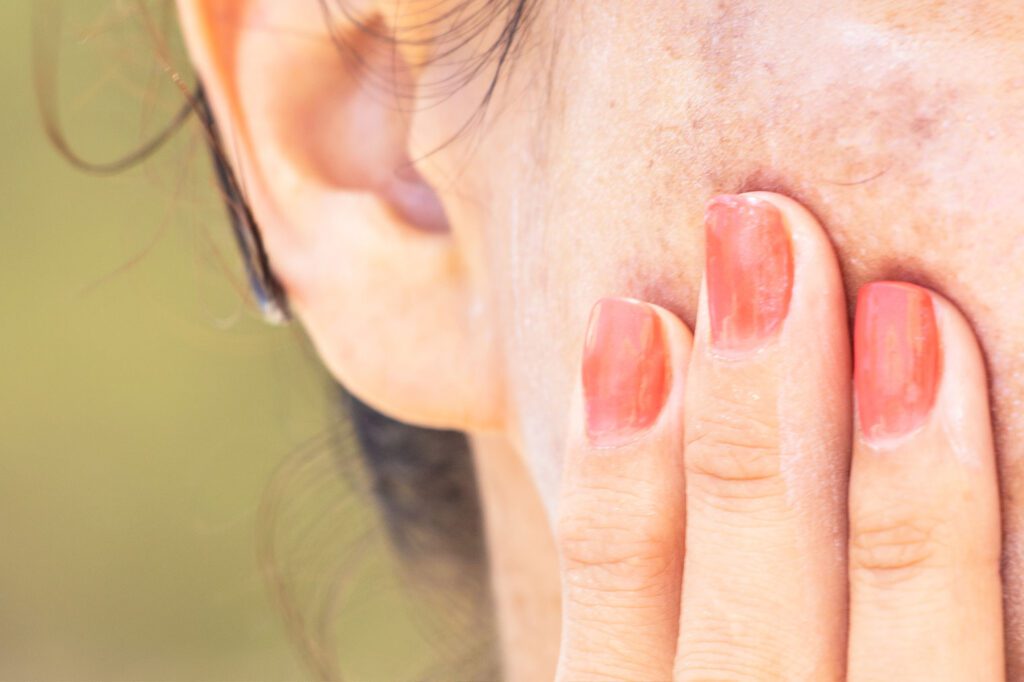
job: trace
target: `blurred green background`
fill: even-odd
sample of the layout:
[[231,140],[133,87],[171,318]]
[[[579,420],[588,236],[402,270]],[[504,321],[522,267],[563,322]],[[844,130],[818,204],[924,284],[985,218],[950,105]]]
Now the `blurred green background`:
[[[109,178],[79,173],[57,154],[43,135],[32,82],[32,0],[0,2],[2,97],[0,165],[0,326],[0,680],[280,680],[309,678],[290,645],[261,577],[256,550],[258,504],[276,466],[331,426],[337,418],[327,380],[297,328],[269,328],[257,320],[238,284],[236,258],[194,125],[181,133],[170,148],[139,169]],[[143,31],[128,17],[134,3],[105,0],[66,1],[63,23],[44,17],[59,45],[60,111],[73,145],[88,158],[111,158],[135,145],[173,112],[175,93],[159,70]],[[364,659],[380,661],[380,652],[366,643],[383,632],[381,609],[363,604],[350,628]],[[396,679],[398,669],[368,665],[358,678]]]

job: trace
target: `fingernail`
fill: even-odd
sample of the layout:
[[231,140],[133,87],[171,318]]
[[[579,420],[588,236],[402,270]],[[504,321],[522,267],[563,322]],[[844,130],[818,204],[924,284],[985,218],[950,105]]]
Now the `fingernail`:
[[712,346],[718,350],[744,352],[758,348],[775,335],[787,315],[792,287],[793,267],[790,240],[778,208],[767,200],[745,195],[725,195],[714,198],[708,205],[706,217],[706,272]]
[[661,319],[652,307],[642,302],[626,299],[608,298],[598,302],[591,314],[585,344],[582,372],[587,436],[593,445],[609,447],[623,444],[637,437],[656,421],[666,401],[669,386],[668,371],[668,354]]
[[855,329],[855,384],[861,431],[870,441],[903,436],[923,424],[934,405],[941,368],[939,339],[931,295],[922,287],[900,282],[875,282],[862,287],[858,296]]

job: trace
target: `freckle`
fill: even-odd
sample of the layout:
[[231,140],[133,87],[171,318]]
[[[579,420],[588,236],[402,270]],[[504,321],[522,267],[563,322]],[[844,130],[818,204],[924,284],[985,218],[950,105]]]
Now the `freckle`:
[[677,47],[670,43],[665,43],[663,46],[664,51],[669,58],[673,60],[679,60],[682,55]]
[[920,138],[927,139],[934,136],[935,119],[927,116],[918,116],[911,121],[911,132]]

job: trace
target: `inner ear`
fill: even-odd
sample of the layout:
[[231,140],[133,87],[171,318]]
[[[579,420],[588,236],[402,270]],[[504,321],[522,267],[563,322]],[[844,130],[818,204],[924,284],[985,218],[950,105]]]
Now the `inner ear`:
[[272,82],[268,117],[283,151],[293,166],[319,183],[339,190],[371,192],[407,224],[429,231],[447,231],[447,220],[439,199],[413,165],[408,149],[410,127],[415,105],[415,75],[398,42],[388,38],[388,28],[378,15],[335,32],[328,40],[291,41],[289,53],[259,62],[277,73],[263,73],[264,86]]

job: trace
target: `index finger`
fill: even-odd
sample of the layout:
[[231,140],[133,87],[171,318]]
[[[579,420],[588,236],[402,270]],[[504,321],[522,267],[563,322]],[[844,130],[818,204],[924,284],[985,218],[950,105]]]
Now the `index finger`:
[[684,534],[684,491],[682,453],[682,387],[691,341],[690,332],[675,316],[653,305],[629,299],[604,299],[594,308],[588,333],[582,371],[573,411],[571,440],[565,466],[556,537],[561,561],[563,591],[563,628],[558,680],[671,680],[678,629]]

